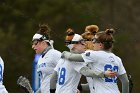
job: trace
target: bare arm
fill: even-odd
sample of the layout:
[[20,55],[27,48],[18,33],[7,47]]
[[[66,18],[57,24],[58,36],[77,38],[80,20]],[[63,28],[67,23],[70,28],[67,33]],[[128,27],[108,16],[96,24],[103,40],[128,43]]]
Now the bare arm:
[[127,75],[128,74],[125,74],[121,75],[118,77],[121,81],[122,85],[122,93],[129,93],[129,81]]

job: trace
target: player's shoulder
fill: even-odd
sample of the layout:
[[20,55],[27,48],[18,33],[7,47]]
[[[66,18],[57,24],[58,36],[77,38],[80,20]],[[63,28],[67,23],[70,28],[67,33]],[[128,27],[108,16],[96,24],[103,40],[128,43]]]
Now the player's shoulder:
[[50,49],[48,52],[48,54],[53,55],[61,55],[61,52],[55,49]]
[[0,55],[0,64],[4,64],[4,62],[2,58],[1,57]]
[[3,61],[2,57],[0,55],[0,61]]
[[86,50],[83,54],[86,56],[90,56],[93,51],[94,50]]
[[116,60],[117,62],[122,63],[122,61],[120,57],[113,53],[112,54]]
[[57,53],[61,53],[61,52],[55,49],[51,49],[51,51],[50,49],[51,53],[55,53],[53,52]]
[[90,56],[97,55],[95,56],[103,54],[103,51],[97,51],[91,50],[87,50],[86,52],[85,50],[85,54],[84,52],[85,56]]
[[61,67],[65,62],[65,60],[61,58],[58,60],[58,65],[57,63],[56,67]]
[[113,53],[112,53],[116,58],[117,59],[121,61],[121,58],[117,55]]

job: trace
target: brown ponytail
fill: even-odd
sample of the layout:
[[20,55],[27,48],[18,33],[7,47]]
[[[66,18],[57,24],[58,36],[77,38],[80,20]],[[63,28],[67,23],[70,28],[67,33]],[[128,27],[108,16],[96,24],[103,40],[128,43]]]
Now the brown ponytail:
[[65,40],[66,41],[72,41],[73,38],[75,33],[73,29],[69,28],[68,30],[67,28],[66,35],[67,33]]
[[107,29],[105,30],[106,34],[110,35],[115,33],[115,30],[113,29]]
[[39,24],[39,31],[38,29],[37,33],[42,35],[48,39],[49,41],[50,37],[50,34],[51,30],[49,26],[46,24]]

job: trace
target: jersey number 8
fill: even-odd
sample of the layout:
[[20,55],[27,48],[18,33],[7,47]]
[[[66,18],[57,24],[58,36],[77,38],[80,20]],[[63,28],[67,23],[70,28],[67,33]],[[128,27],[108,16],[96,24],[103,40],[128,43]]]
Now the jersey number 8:
[[59,76],[58,81],[59,79],[58,83],[59,81],[59,85],[63,85],[65,81],[66,69],[65,68],[61,68],[60,70],[59,68]]

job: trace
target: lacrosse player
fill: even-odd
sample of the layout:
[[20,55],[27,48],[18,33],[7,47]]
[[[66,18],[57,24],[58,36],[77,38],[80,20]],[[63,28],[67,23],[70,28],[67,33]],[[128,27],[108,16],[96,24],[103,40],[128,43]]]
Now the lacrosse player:
[[[119,89],[118,90],[117,79],[118,77],[121,81],[122,85],[122,91],[121,93],[129,93],[129,82],[128,77],[126,73],[126,71],[124,67],[120,58],[113,53],[111,51],[113,47],[114,38],[113,37],[114,30],[112,29],[108,29],[105,31],[97,32],[94,38],[93,39],[94,47],[92,48],[96,51],[89,50],[82,54],[83,55],[77,54],[73,54],[69,52],[64,52],[63,55],[65,58],[71,60],[70,62],[79,61],[83,62],[84,61],[87,63],[89,63],[92,70],[93,69],[95,71],[104,71],[109,70],[117,73],[117,76],[113,77],[114,78],[109,77],[99,78],[94,77],[93,80],[93,85],[95,89],[94,92],[97,93],[120,93]],[[83,61],[81,61],[82,59]]]
[[0,58],[0,93],[8,93],[8,92],[3,84],[3,79],[4,67],[4,63],[1,57]]
[[[88,25],[87,27],[86,25],[85,32],[81,35],[85,41],[85,49],[88,50],[93,50],[93,45],[92,40],[97,32],[99,31],[99,27],[96,25]],[[94,93],[94,89],[93,84],[94,83],[92,79],[92,77],[86,77],[86,79],[88,83],[86,84],[79,84],[80,88],[81,86],[81,91],[85,89],[89,89],[88,88],[90,89],[90,93]]]
[[[102,73],[94,72],[95,71],[88,69],[90,68],[86,67],[86,65],[87,64],[78,62],[74,63],[68,61],[70,60],[63,59],[63,55],[62,57],[59,61],[56,67],[55,66],[55,71],[52,76],[51,80],[51,84],[53,84],[54,81],[57,81],[56,89],[56,93],[77,93],[77,87],[81,77],[81,73],[82,74],[86,76],[93,77],[104,77],[104,73],[100,72]],[[84,44],[82,40],[83,40],[82,36],[78,34],[75,34],[73,30],[72,29],[68,29],[67,32],[66,40],[65,42],[67,46],[70,50],[70,52],[76,53],[79,54],[83,53],[85,51],[85,47]]]
[[55,91],[56,90],[51,89],[50,91],[50,77],[54,70],[54,68],[56,65],[61,56],[61,52],[57,51],[58,50],[53,49],[53,45],[51,41],[49,36],[50,30],[48,26],[44,24],[39,26],[41,27],[40,28],[38,32],[33,36],[32,43],[32,47],[35,51],[37,53],[41,54],[41,55],[38,61],[37,66],[37,71],[39,75],[40,81],[40,89],[37,91],[40,91],[42,93],[51,93]]

